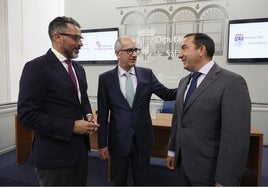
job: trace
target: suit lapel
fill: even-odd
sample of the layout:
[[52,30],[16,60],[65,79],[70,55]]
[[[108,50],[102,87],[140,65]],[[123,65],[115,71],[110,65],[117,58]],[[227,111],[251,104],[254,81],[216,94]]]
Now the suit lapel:
[[178,108],[180,108],[180,111],[183,111],[184,97],[187,87],[188,84],[190,80],[190,75],[192,74],[187,75],[189,76],[183,77],[185,78],[181,81],[180,86],[180,87],[177,91],[177,97],[178,101],[183,101],[178,103],[179,104]]
[[62,80],[63,85],[67,87],[68,87],[68,86],[72,80],[71,79],[68,73],[62,64],[62,61],[61,63],[50,49],[47,54],[48,59],[52,65],[53,66],[55,66],[55,71],[56,69],[59,76]]
[[[48,59],[48,60],[54,68],[53,69],[57,70],[57,73],[60,80],[61,78],[61,82],[66,89],[71,88],[69,87],[73,85],[73,81],[72,81],[70,76],[62,64],[62,62],[60,62],[51,50],[49,50],[46,55]],[[72,92],[70,92],[71,94],[76,96],[78,104],[79,103],[80,103],[78,98],[78,94],[75,88],[75,86],[73,86]],[[76,73],[77,77],[80,74]],[[77,71],[77,68],[74,70]]]
[[110,79],[111,83],[111,87],[114,87],[114,90],[112,90],[118,94],[116,95],[122,99],[120,100],[118,101],[124,101],[122,102],[126,105],[124,106],[128,106],[130,107],[127,101],[127,100],[124,95],[121,91],[119,79],[118,74],[118,65],[113,71],[111,76],[113,77]]
[[220,69],[216,63],[214,65],[208,73],[204,79],[196,89],[191,96],[188,101],[185,107],[185,111],[196,99],[197,101],[197,99],[207,88],[208,87],[218,78],[217,74],[220,70]]
[[132,107],[135,107],[135,103],[136,105],[138,100],[139,102],[139,97],[143,97],[141,95],[137,95],[136,93],[140,93],[138,94],[142,93],[142,91],[144,88],[144,84],[143,84],[145,79],[144,77],[144,73],[145,73],[142,68],[141,70],[139,67],[133,67],[135,68],[135,72],[137,80],[137,86],[135,94],[133,103]]

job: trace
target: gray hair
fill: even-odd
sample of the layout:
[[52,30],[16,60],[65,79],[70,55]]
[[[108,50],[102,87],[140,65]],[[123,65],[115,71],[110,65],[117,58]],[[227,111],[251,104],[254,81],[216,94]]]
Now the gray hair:
[[51,40],[52,42],[53,35],[54,33],[59,32],[65,32],[68,27],[67,24],[71,24],[75,25],[79,28],[81,27],[79,23],[75,20],[73,18],[69,17],[61,16],[63,17],[58,17],[51,21],[48,28],[48,33]]

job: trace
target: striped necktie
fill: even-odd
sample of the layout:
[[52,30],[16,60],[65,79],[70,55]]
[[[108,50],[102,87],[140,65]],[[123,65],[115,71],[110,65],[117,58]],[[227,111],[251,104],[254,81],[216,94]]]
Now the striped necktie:
[[75,75],[75,74],[72,68],[72,64],[70,59],[65,60],[66,64],[67,62],[68,68],[68,72],[73,82],[76,89],[77,91],[78,89],[77,81]]

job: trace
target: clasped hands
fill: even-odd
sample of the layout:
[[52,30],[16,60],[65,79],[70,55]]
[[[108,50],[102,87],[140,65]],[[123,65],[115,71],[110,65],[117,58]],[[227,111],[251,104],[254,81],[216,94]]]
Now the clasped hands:
[[99,126],[99,125],[94,118],[93,115],[88,117],[87,116],[87,120],[76,120],[74,126],[73,131],[77,134],[82,134],[91,135],[95,132],[96,132]]

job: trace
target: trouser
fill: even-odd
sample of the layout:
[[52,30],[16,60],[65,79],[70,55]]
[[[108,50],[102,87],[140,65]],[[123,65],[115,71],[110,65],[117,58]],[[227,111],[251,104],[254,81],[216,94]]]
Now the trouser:
[[132,169],[133,181],[134,185],[138,185],[143,186],[147,185],[148,175],[149,177],[150,159],[150,151],[142,152],[138,150],[137,144],[134,138],[133,141],[131,148],[130,154],[127,156],[117,156],[111,155],[112,171],[112,176],[113,184],[117,186],[126,186],[127,184],[129,166],[131,163]]
[[38,176],[40,186],[85,186],[87,185],[88,167],[88,154],[86,148],[85,151],[81,156],[79,160],[73,165],[68,167],[52,169],[36,169]]

